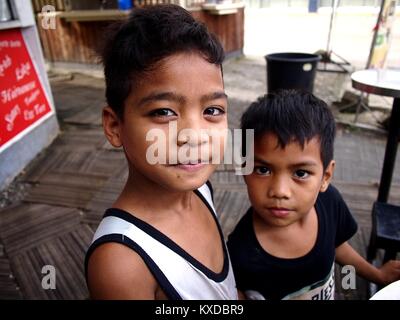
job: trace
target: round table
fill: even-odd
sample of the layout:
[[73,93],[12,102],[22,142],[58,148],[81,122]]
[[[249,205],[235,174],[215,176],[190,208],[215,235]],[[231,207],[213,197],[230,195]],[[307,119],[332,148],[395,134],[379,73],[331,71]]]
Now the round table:
[[393,97],[394,99],[393,105],[390,118],[389,130],[388,134],[384,160],[380,183],[378,198],[378,202],[387,202],[395,163],[396,157],[398,140],[400,135],[400,70],[390,69],[368,69],[366,70],[356,71],[351,75],[352,85],[356,89],[371,94]]
[[370,300],[400,300],[400,280],[397,281],[392,283],[379,291],[370,298]]

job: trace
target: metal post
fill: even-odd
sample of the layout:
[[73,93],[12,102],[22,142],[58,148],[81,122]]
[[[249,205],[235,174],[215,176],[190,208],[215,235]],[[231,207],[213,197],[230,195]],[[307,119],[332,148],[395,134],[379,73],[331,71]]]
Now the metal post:
[[327,46],[326,51],[330,57],[331,47],[331,42],[332,30],[335,17],[337,8],[339,5],[339,0],[332,0],[332,10],[330,18],[330,22],[328,36]]

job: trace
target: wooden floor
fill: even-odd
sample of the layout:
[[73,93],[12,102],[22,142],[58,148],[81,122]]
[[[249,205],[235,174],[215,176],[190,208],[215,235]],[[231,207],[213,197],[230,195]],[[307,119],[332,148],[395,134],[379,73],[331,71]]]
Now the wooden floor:
[[[88,299],[83,269],[85,253],[105,209],[111,205],[123,186],[127,175],[127,170],[123,153],[110,147],[106,141],[100,125],[100,108],[103,103],[103,81],[83,76],[76,76],[71,80],[53,79],[51,83],[62,129],[61,134],[51,146],[37,157],[14,183],[23,194],[0,211],[0,299]],[[385,144],[385,137],[375,136],[361,132],[350,132],[340,129],[335,146],[337,168],[334,183],[343,195],[359,224],[359,231],[350,243],[364,256],[369,237],[372,205],[376,197]],[[249,203],[242,178],[228,168],[221,167],[211,178],[215,191],[215,202],[225,237],[248,208]],[[341,271],[336,267],[337,299],[367,299],[366,283],[359,278],[356,290],[345,291],[340,288]],[[56,290],[46,290],[42,288],[42,269],[47,264],[56,268]],[[236,126],[241,113],[247,105],[247,101],[230,99],[230,125]],[[391,202],[400,204],[400,178],[398,157],[391,195]],[[225,72],[225,77],[229,77],[229,68]]]

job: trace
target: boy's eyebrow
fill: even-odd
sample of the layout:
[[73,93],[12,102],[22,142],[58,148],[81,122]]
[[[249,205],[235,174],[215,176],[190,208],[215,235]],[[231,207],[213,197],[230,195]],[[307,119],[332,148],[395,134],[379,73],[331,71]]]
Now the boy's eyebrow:
[[312,166],[317,166],[318,164],[316,162],[312,161],[302,161],[304,162],[295,163],[290,166],[293,167],[297,167]]
[[254,161],[257,162],[258,162],[265,165],[270,165],[268,162],[260,158],[255,155],[254,156]]
[[208,101],[219,99],[223,98],[226,99],[228,98],[227,94],[223,91],[218,91],[208,94],[202,96],[200,100],[202,104]]
[[144,97],[139,101],[138,106],[140,107],[149,102],[156,101],[166,100],[169,101],[174,101],[179,103],[183,103],[187,100],[183,96],[172,92],[160,92],[158,93],[152,93],[147,96]]
[[[318,166],[318,165],[315,161],[311,161],[311,160],[309,161],[304,161],[296,163],[291,164],[290,167],[297,167],[314,166]],[[262,164],[267,166],[271,166],[271,164],[264,160],[256,156],[254,156],[254,161]]]
[[[162,100],[173,101],[180,103],[185,103],[186,101],[185,97],[181,95],[171,92],[161,92],[157,93],[152,93],[149,95],[144,97],[139,101],[138,106],[140,107],[149,102]],[[201,103],[222,98],[228,99],[226,98],[228,97],[226,93],[222,91],[218,91],[209,94],[203,95],[200,99]]]

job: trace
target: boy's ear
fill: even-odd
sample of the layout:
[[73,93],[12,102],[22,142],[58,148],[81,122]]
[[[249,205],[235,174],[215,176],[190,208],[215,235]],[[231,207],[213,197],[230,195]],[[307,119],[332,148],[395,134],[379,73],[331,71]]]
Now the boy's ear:
[[324,172],[320,189],[320,192],[325,192],[327,189],[333,177],[334,170],[335,166],[335,161],[333,160],[331,160]]
[[116,147],[120,147],[122,146],[122,142],[120,132],[120,125],[121,121],[120,120],[113,110],[108,106],[107,106],[103,108],[102,117],[103,128],[105,135],[112,146]]

